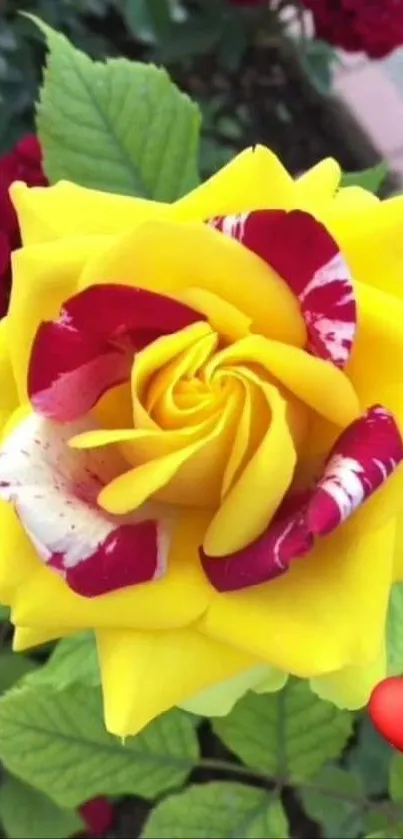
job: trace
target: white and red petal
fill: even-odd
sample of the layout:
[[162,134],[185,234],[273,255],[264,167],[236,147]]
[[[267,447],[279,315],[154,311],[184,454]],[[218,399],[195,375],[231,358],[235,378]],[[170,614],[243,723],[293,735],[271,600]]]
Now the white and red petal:
[[217,591],[224,592],[233,591],[264,583],[281,575],[287,571],[290,561],[307,553],[313,547],[313,536],[308,530],[305,520],[304,507],[298,507],[294,512],[284,515],[281,510],[273,520],[269,528],[256,540],[245,548],[233,554],[219,558],[207,556],[201,548],[201,562],[207,577]]
[[101,488],[128,467],[116,452],[98,450],[78,451],[67,446],[71,436],[89,428],[88,422],[61,425],[45,419],[36,414],[30,414],[6,439],[0,452],[0,498],[13,504],[23,527],[42,560],[62,576],[69,587],[84,597],[92,597],[125,587],[147,582],[159,578],[165,572],[169,542],[169,527],[166,521],[157,520],[146,507],[135,516],[113,517],[105,513],[96,503]]
[[325,465],[323,476],[319,481],[308,505],[307,514],[308,525],[313,534],[322,536],[328,534],[346,519],[361,504],[381,486],[403,459],[403,443],[398,427],[391,413],[381,406],[377,405],[369,409],[366,414],[355,421],[340,435]]
[[336,243],[324,226],[309,214],[301,211],[259,210],[233,216],[217,217],[208,222],[213,227],[241,243],[260,257],[282,277],[299,300],[300,307],[306,326],[308,339],[307,348],[310,352],[343,368],[350,356],[356,330],[357,312],[353,285],[348,267]]
[[90,410],[107,389],[128,379],[134,353],[161,336],[175,332],[191,324],[204,319],[202,315],[186,305],[165,296],[143,289],[117,284],[103,284],[89,287],[68,300],[64,305],[58,321],[41,323],[36,335],[31,355],[28,377],[28,393],[35,410],[48,418],[64,422],[75,420]]
[[257,540],[236,553],[222,557],[209,557],[201,547],[201,561],[206,574],[213,586],[220,592],[232,591],[260,584],[275,578],[287,570],[291,562],[307,553],[313,546],[315,538],[325,536],[341,524],[384,483],[403,460],[403,441],[393,416],[383,406],[377,405],[372,407],[361,417],[350,425],[339,437],[324,466],[324,472],[313,489],[301,495],[286,498],[268,528]]

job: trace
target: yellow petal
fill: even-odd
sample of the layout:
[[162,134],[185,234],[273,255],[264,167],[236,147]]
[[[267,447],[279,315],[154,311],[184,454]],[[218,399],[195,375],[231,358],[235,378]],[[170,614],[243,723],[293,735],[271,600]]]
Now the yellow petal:
[[222,169],[207,181],[176,203],[173,208],[176,218],[183,220],[205,220],[215,216],[245,212],[251,210],[271,208],[286,209],[293,206],[294,182],[274,153],[267,148],[260,145],[244,150]]
[[155,717],[206,687],[254,666],[256,659],[231,647],[204,637],[191,628],[161,633],[104,630],[96,632],[102,678],[106,726],[111,733],[122,737],[135,734]]
[[[403,397],[401,360],[403,355],[403,302],[372,287],[356,283],[359,312],[359,325],[357,338],[348,367],[346,371],[360,399],[361,405],[368,406],[379,403],[391,410],[403,435]],[[403,469],[401,465],[368,502],[366,507],[379,522],[403,509]],[[368,363],[368,359],[376,359],[376,363]]]
[[207,531],[203,545],[205,552],[211,556],[220,556],[237,551],[254,540],[264,531],[278,507],[291,483],[296,462],[296,453],[292,436],[287,423],[287,404],[274,387],[262,382],[261,387],[271,411],[271,419],[266,433],[259,447],[221,504]]
[[[168,570],[166,576],[156,581],[132,587],[91,599],[81,597],[68,588],[62,579],[50,569],[43,566],[31,551],[35,573],[28,578],[26,574],[26,554],[22,552],[26,539],[20,527],[19,550],[12,554],[16,575],[23,575],[24,583],[12,595],[12,620],[14,624],[35,628],[40,627],[59,626],[63,635],[66,629],[79,627],[83,629],[98,627],[145,629],[149,630],[174,628],[185,626],[194,621],[205,611],[211,596],[211,589],[202,571],[198,554],[198,548],[202,541],[207,522],[204,514],[188,512],[175,531],[168,562]],[[4,599],[0,587],[0,600]]]
[[159,428],[158,423],[150,417],[149,413],[145,406],[147,387],[159,370],[181,354],[190,349],[203,338],[213,335],[209,324],[201,322],[192,325],[173,334],[156,339],[153,343],[137,354],[133,365],[131,378],[132,388],[133,420],[136,428]]
[[194,223],[182,224],[164,219],[143,224],[130,235],[124,236],[110,248],[102,251],[85,267],[80,282],[81,287],[104,282],[122,282],[179,298],[189,286],[209,291],[231,304],[252,320],[254,329],[276,339],[301,346],[305,343],[306,331],[296,298],[282,279],[261,259],[238,242],[205,225]]
[[20,586],[29,588],[31,580],[35,575],[40,563],[30,542],[24,531],[18,518],[11,505],[1,501],[0,506],[0,602],[7,604],[11,603],[16,589]]
[[360,413],[359,401],[347,376],[331,363],[310,355],[301,349],[265,339],[261,336],[250,336],[216,354],[206,367],[206,378],[212,377],[217,369],[236,363],[253,363],[261,365],[266,371],[277,379],[299,399],[327,419],[343,427],[349,425]]
[[6,423],[13,412],[18,405],[18,397],[11,363],[8,333],[8,322],[7,318],[3,318],[0,322],[0,436]]
[[394,558],[394,570],[393,575],[394,581],[403,581],[403,516],[401,512],[397,519]]
[[51,627],[37,628],[16,626],[13,638],[13,651],[20,652],[33,648],[69,635],[78,630],[75,629],[67,632],[62,631],[61,627]]
[[75,293],[79,274],[89,257],[98,251],[101,245],[105,245],[105,238],[88,238],[65,239],[48,244],[23,248],[13,254],[13,281],[11,302],[8,318],[8,337],[13,368],[21,402],[27,398],[27,372],[32,343],[37,330],[42,321],[57,317],[62,304],[68,297]]
[[296,206],[309,212],[316,214],[322,210],[333,197],[339,185],[341,176],[341,170],[337,161],[331,158],[326,158],[307,171],[295,181]]
[[239,393],[233,393],[218,418],[212,420],[212,426],[205,436],[190,443],[183,448],[140,465],[119,476],[101,490],[97,502],[108,512],[114,514],[124,514],[135,510],[149,498],[171,504],[213,508],[219,501],[222,478],[240,412]]
[[382,644],[381,651],[374,660],[362,666],[349,666],[339,671],[317,677],[311,680],[311,688],[321,699],[329,701],[343,709],[355,710],[361,708],[367,704],[372,691],[377,684],[387,676],[386,655],[384,644]]
[[282,689],[287,679],[287,675],[267,665],[259,664],[211,687],[205,689],[199,693],[180,703],[180,707],[189,712],[205,717],[225,716],[231,711],[235,704],[247,691],[252,690],[256,692],[276,692]]
[[170,210],[170,206],[155,202],[89,189],[67,181],[60,181],[55,185],[48,187],[27,187],[25,183],[19,182],[14,183],[10,191],[11,197],[17,212],[24,245],[41,243],[57,239],[102,234],[121,234],[134,228],[138,223],[151,218],[164,217]]
[[293,562],[290,570],[281,577],[264,585],[225,595],[216,594],[206,614],[198,624],[209,636],[235,645],[267,661],[273,666],[301,677],[311,677],[373,660],[378,652],[383,636],[391,579],[395,526],[393,521],[372,532],[363,509],[330,536],[321,540],[310,554]]
[[181,301],[205,315],[213,330],[224,338],[229,341],[236,341],[248,334],[251,323],[251,318],[247,316],[237,308],[212,292],[205,289],[194,287],[190,287],[183,290],[180,296]]
[[[380,402],[393,412],[403,432],[403,389],[401,384],[402,372],[401,360],[403,353],[403,303],[389,295],[378,290],[357,282],[356,287],[359,314],[357,339],[353,347],[351,358],[346,371],[356,390],[362,404],[366,406]],[[376,359],[376,363],[368,363],[370,359]]]
[[330,231],[334,236],[348,262],[354,278],[361,282],[391,293],[401,299],[403,296],[401,280],[403,264],[403,245],[401,233],[403,221],[403,200],[402,195],[382,202],[378,201],[367,193],[355,191],[354,196],[345,196],[342,207],[336,205],[341,203],[342,197],[335,203],[325,221]]

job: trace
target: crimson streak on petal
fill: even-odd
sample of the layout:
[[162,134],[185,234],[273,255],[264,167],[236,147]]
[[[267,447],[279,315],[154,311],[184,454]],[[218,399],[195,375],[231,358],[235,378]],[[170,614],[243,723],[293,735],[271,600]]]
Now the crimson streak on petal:
[[324,226],[307,213],[300,211],[260,210],[235,216],[217,217],[207,223],[241,243],[260,257],[282,277],[299,300],[300,307],[306,326],[308,339],[307,348],[311,353],[331,362],[337,366],[344,367],[350,355],[356,329],[357,312],[353,286],[349,271],[337,245]]
[[402,439],[393,416],[381,406],[377,405],[368,410],[366,414],[354,422],[341,434],[328,459],[323,474],[310,501],[307,512],[309,527],[315,535],[326,535],[338,526],[384,482],[399,464],[403,458],[403,446]]
[[128,467],[119,455],[110,450],[106,453],[99,450],[79,451],[69,448],[68,441],[71,436],[88,429],[89,424],[84,421],[61,425],[32,414],[6,439],[0,452],[0,499],[13,503],[22,525],[40,558],[63,577],[70,588],[84,597],[94,597],[114,590],[160,578],[165,570],[169,539],[168,524],[156,519],[146,507],[137,515],[114,517],[108,515],[98,507],[96,500],[101,488]]
[[324,473],[314,488],[299,496],[286,498],[266,531],[255,541],[236,553],[222,557],[208,557],[201,547],[201,561],[208,579],[218,591],[225,592],[237,590],[266,582],[287,571],[291,561],[304,555],[313,547],[315,537],[327,535],[353,513],[358,506],[380,487],[403,460],[403,445],[402,438],[393,416],[382,406],[376,405],[371,408],[340,435],[324,467]]
[[173,333],[205,318],[186,305],[170,298],[144,289],[115,284],[104,284],[89,287],[68,300],[63,306],[58,321],[41,323],[36,335],[31,356],[28,377],[28,393],[35,410],[44,416],[62,422],[69,422],[87,413],[107,389],[125,381],[129,376],[134,353],[160,336]]

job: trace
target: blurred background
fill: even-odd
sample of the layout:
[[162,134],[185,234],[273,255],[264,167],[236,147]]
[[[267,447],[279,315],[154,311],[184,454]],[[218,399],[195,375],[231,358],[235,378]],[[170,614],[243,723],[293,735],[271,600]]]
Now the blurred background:
[[403,41],[403,14],[395,0],[303,0],[110,0],[3,0],[0,5],[0,154],[9,151],[22,135],[33,130],[34,104],[43,64],[43,37],[20,12],[35,14],[66,34],[74,44],[96,58],[120,55],[165,65],[178,84],[200,103],[204,118],[201,164],[203,176],[212,173],[243,146],[260,141],[273,147],[293,173],[300,173],[326,155],[337,156],[344,170],[352,171],[368,167],[385,158],[391,171],[385,187],[389,192],[399,188],[403,177],[403,54],[397,48]]

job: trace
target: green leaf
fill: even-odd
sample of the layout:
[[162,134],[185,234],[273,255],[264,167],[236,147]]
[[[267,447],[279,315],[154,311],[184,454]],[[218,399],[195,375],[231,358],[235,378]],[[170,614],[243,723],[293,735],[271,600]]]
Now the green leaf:
[[32,677],[36,684],[40,683],[52,686],[54,690],[60,691],[76,683],[80,683],[89,687],[98,687],[100,683],[100,673],[94,634],[90,632],[83,632],[75,635],[65,638],[58,643],[48,662],[38,669]]
[[283,690],[275,694],[249,694],[237,704],[232,712],[225,718],[214,720],[213,727],[226,746],[252,768],[261,770],[274,777],[292,779],[306,778],[316,773],[322,764],[340,754],[351,733],[352,725],[352,714],[339,710],[329,702],[322,701],[314,695],[305,681],[290,680]]
[[72,46],[66,38],[41,22],[37,21],[47,38],[50,53],[37,112],[37,125],[44,152],[45,170],[52,183],[64,178],[85,186],[102,190],[150,198],[161,201],[173,201],[197,184],[197,152],[200,116],[197,106],[171,82],[166,72],[154,66],[129,61],[121,58],[109,60],[105,63],[95,62]]
[[83,821],[75,811],[61,808],[45,795],[12,776],[8,775],[2,783],[0,790],[0,819],[7,836],[14,839],[64,839],[82,831]]
[[389,602],[387,622],[387,643],[388,665],[388,675],[399,675],[403,673],[403,583],[395,583],[392,588]]
[[181,793],[170,796],[155,807],[151,813],[142,834],[143,839],[200,839],[214,837],[221,839],[239,837],[246,839],[264,839],[268,837],[275,839],[287,839],[289,834],[287,820],[280,800],[271,798],[268,792],[237,783],[216,782],[198,786],[193,786]]
[[298,791],[305,810],[309,817],[320,824],[322,836],[326,839],[333,839],[338,836],[348,839],[362,832],[363,812],[366,802],[364,791],[359,778],[352,773],[335,766],[324,766],[312,781],[312,788],[302,786]]
[[380,804],[379,809],[368,813],[365,820],[366,834],[366,839],[390,839],[391,836],[394,839],[403,839],[403,811],[396,810],[389,801],[386,805]]
[[[389,788],[390,798],[395,802],[403,802],[403,755],[396,753],[392,753],[392,757],[390,765],[390,773]],[[402,809],[402,821],[403,819],[403,807]]]
[[357,778],[361,778],[367,794],[371,796],[384,793],[388,790],[389,768],[393,752],[390,746],[378,733],[374,728],[368,717],[364,716],[358,727],[357,735],[358,741],[348,756],[348,766]]
[[312,83],[321,95],[328,95],[331,90],[334,66],[337,61],[337,55],[334,49],[326,42],[316,38],[311,40],[303,39],[298,42],[300,60]]
[[388,167],[387,162],[383,161],[378,164],[370,168],[361,171],[350,173],[344,173],[341,180],[341,187],[354,186],[358,186],[375,194],[377,193],[388,174]]
[[171,28],[172,22],[168,0],[125,0],[124,5],[124,14],[128,26],[135,35],[146,42],[152,43],[161,39],[167,36]]
[[50,795],[60,806],[71,807],[106,791],[110,795],[133,794],[150,799],[166,790],[182,784],[197,761],[198,745],[193,723],[185,713],[174,710],[160,717],[134,738],[128,738],[124,744],[106,732],[102,716],[102,702],[99,690],[76,685],[61,692],[54,692],[48,686],[27,682],[22,688],[10,692],[0,699],[0,758],[12,773]]
[[26,657],[21,653],[14,653],[10,651],[5,651],[0,654],[0,693],[7,691],[20,679],[36,669],[36,665],[33,661]]
[[9,620],[10,612],[10,607],[6,606],[0,604],[0,622],[8,621]]

